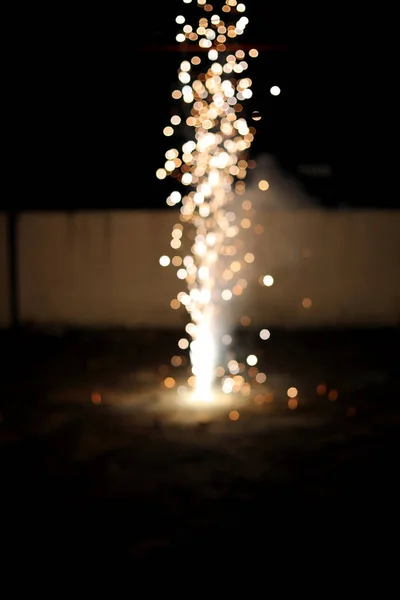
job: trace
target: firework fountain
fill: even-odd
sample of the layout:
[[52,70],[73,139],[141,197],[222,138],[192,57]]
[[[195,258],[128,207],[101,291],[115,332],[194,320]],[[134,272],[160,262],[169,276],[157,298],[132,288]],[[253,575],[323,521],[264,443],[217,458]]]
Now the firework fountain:
[[[244,101],[252,96],[251,79],[244,74],[249,66],[246,59],[257,57],[256,48],[244,53],[235,40],[242,35],[250,21],[245,15],[246,6],[234,0],[219,1],[208,5],[205,0],[197,0],[197,9],[201,14],[194,27],[183,14],[175,20],[182,27],[175,38],[182,46],[192,50],[191,59],[182,61],[178,70],[179,88],[173,91],[172,97],[179,102],[179,111],[171,117],[171,122],[163,131],[167,137],[175,136],[177,127],[185,129],[185,141],[180,150],[173,147],[166,152],[164,166],[157,171],[158,179],[173,176],[179,187],[168,196],[167,205],[180,208],[180,222],[173,226],[171,245],[176,254],[171,261],[177,269],[177,277],[187,284],[171,303],[172,308],[184,307],[191,318],[185,328],[189,339],[183,337],[178,344],[181,349],[189,348],[192,372],[188,382],[194,389],[194,397],[205,402],[212,400],[215,379],[219,378],[224,393],[249,391],[250,387],[245,381],[243,364],[237,361],[228,347],[233,338],[223,330],[224,317],[232,300],[241,295],[247,286],[246,267],[255,260],[249,244],[245,243],[246,233],[252,235],[254,210],[250,201],[245,198],[247,169],[253,167],[255,163],[249,159],[249,151],[255,132],[242,115]],[[254,368],[258,357],[249,353],[246,365]],[[160,258],[160,265],[168,266],[172,259],[166,255]],[[260,384],[265,376],[256,369]],[[253,115],[254,121],[260,118],[258,113]],[[191,4],[191,0],[183,0],[185,5]]]

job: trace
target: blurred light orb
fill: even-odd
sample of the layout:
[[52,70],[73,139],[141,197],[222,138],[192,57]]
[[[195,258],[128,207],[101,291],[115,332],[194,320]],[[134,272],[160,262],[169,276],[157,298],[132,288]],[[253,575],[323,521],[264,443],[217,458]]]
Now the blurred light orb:
[[156,177],[161,180],[166,178],[167,174],[166,170],[162,168],[158,168],[156,172]]
[[269,189],[269,185],[268,181],[264,180],[260,180],[258,184],[259,189],[263,191],[265,191]]
[[163,132],[165,136],[169,137],[173,135],[174,131],[172,127],[168,126],[164,128]]
[[270,275],[265,275],[263,279],[263,284],[267,287],[271,287],[274,283],[274,278]]
[[269,330],[267,329],[262,329],[259,334],[260,338],[263,340],[267,340],[269,339],[271,335]]
[[271,95],[276,96],[280,95],[281,91],[281,89],[277,86],[275,85],[270,88],[270,91]]
[[293,387],[291,387],[287,390],[287,394],[289,398],[294,398],[298,395],[298,391],[297,388]]
[[171,262],[169,257],[165,255],[164,255],[160,257],[159,262],[161,266],[165,267],[169,265],[170,263]]
[[179,348],[183,349],[187,349],[189,346],[189,341],[185,338],[181,338],[178,343]]
[[265,373],[258,373],[256,376],[256,381],[261,384],[264,383],[267,379],[267,377]]
[[222,336],[222,343],[227,346],[231,344],[232,343],[232,339],[231,335],[227,334],[226,334]]
[[257,364],[258,360],[256,356],[252,354],[251,354],[247,357],[246,361],[249,366],[254,366]]

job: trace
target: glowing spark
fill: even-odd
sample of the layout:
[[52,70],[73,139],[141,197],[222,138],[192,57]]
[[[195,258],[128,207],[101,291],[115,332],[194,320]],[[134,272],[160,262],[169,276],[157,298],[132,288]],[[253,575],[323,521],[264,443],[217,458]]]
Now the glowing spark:
[[271,95],[276,96],[277,96],[281,93],[281,89],[277,86],[272,86],[270,89],[270,91]]

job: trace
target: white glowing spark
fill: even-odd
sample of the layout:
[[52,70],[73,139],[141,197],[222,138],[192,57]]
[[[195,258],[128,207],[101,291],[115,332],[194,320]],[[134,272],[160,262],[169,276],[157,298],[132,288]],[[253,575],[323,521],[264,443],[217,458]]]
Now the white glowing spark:
[[270,88],[270,91],[271,95],[276,96],[277,96],[281,93],[281,89],[277,86],[275,85]]

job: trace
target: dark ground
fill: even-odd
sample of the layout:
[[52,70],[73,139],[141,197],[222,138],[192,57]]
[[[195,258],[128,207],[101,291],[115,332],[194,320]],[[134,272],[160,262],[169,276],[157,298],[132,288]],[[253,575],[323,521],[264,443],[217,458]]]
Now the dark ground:
[[[68,563],[70,572],[83,565],[132,566],[141,564],[185,560],[213,562],[229,557],[240,562],[245,555],[279,556],[288,561],[304,560],[305,546],[312,555],[369,552],[373,539],[373,552],[398,536],[400,420],[400,374],[398,368],[399,330],[376,331],[272,332],[271,339],[263,343],[264,363],[274,402],[259,406],[249,397],[236,423],[228,419],[228,410],[207,414],[160,407],[156,400],[161,389],[159,365],[169,363],[179,332],[42,332],[27,330],[14,334],[3,332],[0,337],[3,371],[0,389],[0,466],[2,506],[2,547],[9,560],[26,560],[35,565]],[[289,411],[286,390],[294,384],[299,390],[299,407]],[[316,394],[316,386],[321,383],[339,392],[336,402]],[[101,404],[91,401],[93,392],[101,394]],[[174,392],[166,402],[174,407]]]

